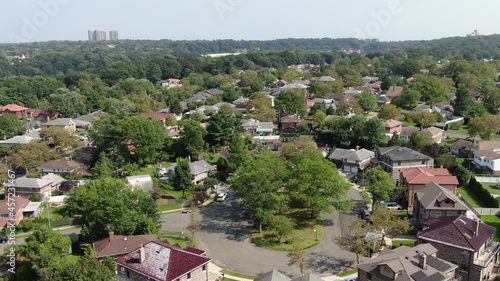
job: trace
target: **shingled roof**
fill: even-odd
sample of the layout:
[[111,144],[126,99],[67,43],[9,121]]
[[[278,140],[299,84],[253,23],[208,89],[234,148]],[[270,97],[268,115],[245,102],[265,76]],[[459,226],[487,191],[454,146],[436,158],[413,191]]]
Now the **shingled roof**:
[[[434,182],[432,182],[428,184],[427,183],[426,188],[417,191],[417,197],[421,205],[427,210],[468,210],[467,206],[454,194],[450,191],[442,187]],[[447,199],[454,203],[447,207],[442,207],[437,204]]]
[[393,161],[402,161],[423,160],[429,160],[433,158],[416,151],[409,148],[396,146],[391,146],[393,147],[380,147],[378,150],[380,154],[388,157]]
[[[476,252],[490,239],[495,230],[495,228],[461,215],[459,216],[453,216],[438,218],[439,219],[433,218],[423,222],[424,229],[417,234],[418,238],[423,240],[447,245],[466,250]],[[476,234],[477,224],[479,224],[478,231]]]
[[401,170],[401,174],[408,184],[427,184],[431,182],[434,182],[438,184],[449,185],[457,185],[459,184],[458,180],[455,176],[451,176],[448,170],[443,168],[436,168],[438,169],[430,168],[410,168]]
[[93,246],[95,250],[96,254],[96,258],[104,258],[109,256],[113,257],[126,254],[130,252],[139,248],[140,246],[156,240],[158,239],[156,235],[139,235],[133,236],[115,235],[110,233],[108,238],[106,238],[93,242]]

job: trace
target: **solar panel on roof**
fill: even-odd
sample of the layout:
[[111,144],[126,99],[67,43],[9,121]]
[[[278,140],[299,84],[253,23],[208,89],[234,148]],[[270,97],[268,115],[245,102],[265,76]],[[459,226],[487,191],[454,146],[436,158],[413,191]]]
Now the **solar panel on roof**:
[[444,262],[439,259],[429,255],[428,257],[427,255],[427,264],[432,267],[442,272],[449,270],[451,267],[450,265]]
[[416,281],[422,281],[428,278],[428,277],[425,273],[421,271],[418,271],[411,275],[411,277]]
[[424,280],[427,281],[439,281],[444,280],[444,278],[443,274],[442,274],[438,272],[430,276],[426,279]]

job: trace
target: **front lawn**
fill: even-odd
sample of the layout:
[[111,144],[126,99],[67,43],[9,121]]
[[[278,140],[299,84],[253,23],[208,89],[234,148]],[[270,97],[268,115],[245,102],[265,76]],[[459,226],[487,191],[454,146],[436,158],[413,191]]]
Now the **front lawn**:
[[178,244],[182,247],[180,248],[184,248],[189,244],[186,242],[190,242],[191,246],[195,248],[198,246],[196,239],[194,239],[192,235],[185,233],[167,232],[163,232],[158,235],[158,239],[162,241],[168,241],[168,243],[173,244],[171,245]]
[[473,208],[479,208],[484,207],[482,208],[488,207],[483,205],[479,199],[475,194],[471,192],[466,188],[460,187],[459,189],[458,187],[458,192],[467,203],[467,204]]
[[468,135],[468,127],[467,125],[463,125],[463,126],[458,129],[459,130],[454,130],[450,128],[447,130],[450,132],[455,133]]
[[493,236],[493,240],[497,242],[500,242],[500,216],[492,215],[483,215],[482,217],[481,215],[481,220],[485,223],[496,228],[496,230]]
[[415,240],[408,240],[410,239],[401,240],[393,239],[392,241],[393,249],[397,248],[401,246],[415,247],[414,246],[416,245],[417,241]]
[[253,276],[236,272],[231,271],[227,270],[223,269],[225,270],[221,270],[221,274],[222,273],[235,277],[237,277],[252,280],[256,279],[255,278],[255,276]]
[[290,251],[293,245],[292,241],[299,241],[306,249],[318,245],[323,238],[323,230],[322,226],[317,219],[311,219],[310,216],[309,210],[303,209],[293,209],[286,215],[294,221],[295,225],[293,232],[289,237],[284,239],[280,243],[275,234],[264,229],[263,233],[259,233],[258,230],[254,230],[252,234],[252,241],[256,246],[272,250],[281,251]]
[[71,255],[66,255],[65,258],[68,262],[72,262],[75,263],[79,261],[81,257],[82,256],[75,255],[69,254]]

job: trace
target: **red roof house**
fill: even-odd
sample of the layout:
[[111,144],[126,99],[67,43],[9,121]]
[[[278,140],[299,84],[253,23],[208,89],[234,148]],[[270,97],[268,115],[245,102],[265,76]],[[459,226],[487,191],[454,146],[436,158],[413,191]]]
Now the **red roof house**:
[[27,118],[28,116],[28,108],[20,106],[16,104],[10,104],[0,107],[0,115],[3,114],[12,114],[19,118]]

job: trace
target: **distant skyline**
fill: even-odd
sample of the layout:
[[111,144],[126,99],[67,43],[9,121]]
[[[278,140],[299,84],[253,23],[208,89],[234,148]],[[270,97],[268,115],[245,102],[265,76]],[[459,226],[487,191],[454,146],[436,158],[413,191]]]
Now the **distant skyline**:
[[267,40],[287,38],[339,38],[378,39],[382,41],[425,40],[457,36],[465,36],[476,30],[485,35],[500,33],[500,18],[496,14],[500,7],[500,1],[496,0],[442,0],[438,1],[424,0],[372,0],[368,1],[318,0],[303,1],[295,0],[145,0],[141,1],[113,0],[102,1],[92,0],[83,1],[73,0],[27,0],[23,1],[1,1],[0,8],[5,13],[0,19],[1,26],[0,43],[44,41],[57,40],[88,40],[88,30],[119,30],[121,39],[138,39],[207,40],[224,39],[247,40]]

